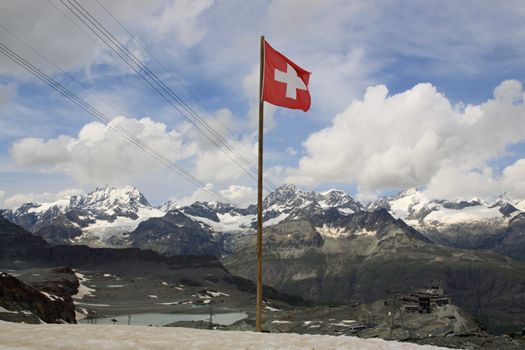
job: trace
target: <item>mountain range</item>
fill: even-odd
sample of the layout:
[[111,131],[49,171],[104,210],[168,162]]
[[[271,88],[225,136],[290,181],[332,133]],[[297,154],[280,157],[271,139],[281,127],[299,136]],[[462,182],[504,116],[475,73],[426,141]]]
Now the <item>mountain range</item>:
[[[219,202],[198,202],[185,206],[169,201],[160,206],[153,207],[141,192],[129,185],[123,188],[101,187],[85,195],[73,195],[50,203],[27,203],[14,210],[0,210],[0,215],[33,233],[44,238],[51,244],[83,244],[94,247],[135,247],[152,249],[167,255],[188,254],[203,254],[228,255],[250,235],[255,233],[256,215],[256,205],[242,208]],[[386,210],[393,218],[402,220],[432,242],[450,247],[470,249],[491,249],[517,259],[525,259],[525,239],[522,234],[525,230],[525,204],[502,195],[492,203],[487,203],[480,199],[458,200],[432,199],[416,189],[410,189],[394,196],[384,197],[367,204],[360,203],[341,190],[332,190],[320,193],[303,191],[292,185],[284,185],[265,197],[263,203],[264,226],[271,226],[284,221],[308,219],[320,236],[332,238],[372,234],[358,225],[350,227],[344,222],[359,213]]]
[[[423,193],[413,189],[366,204],[360,203],[342,191],[334,190],[319,193],[303,191],[291,185],[284,185],[266,196],[263,203],[264,225],[264,283],[282,292],[320,303],[337,303],[370,302],[387,297],[392,292],[404,292],[425,286],[441,285],[456,303],[478,318],[494,331],[519,327],[525,322],[525,264],[524,260],[525,215],[520,204],[502,196],[490,204],[476,198],[470,201],[430,199]],[[93,247],[130,248],[150,249],[167,256],[199,255],[220,257],[221,262],[232,274],[255,280],[255,233],[256,206],[241,208],[218,202],[196,202],[185,207],[172,202],[154,208],[137,189],[130,187],[120,189],[104,187],[82,196],[71,196],[52,203],[27,203],[15,210],[2,210],[1,216],[43,238],[51,245],[67,244],[71,245],[86,244]],[[10,239],[16,239],[16,231]]]

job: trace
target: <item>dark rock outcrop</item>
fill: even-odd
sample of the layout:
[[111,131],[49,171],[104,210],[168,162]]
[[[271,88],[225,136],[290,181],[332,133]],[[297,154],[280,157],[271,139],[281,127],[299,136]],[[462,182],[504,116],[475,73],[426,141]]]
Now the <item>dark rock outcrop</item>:
[[0,273],[0,306],[7,310],[6,314],[7,320],[16,321],[14,312],[17,312],[17,316],[22,318],[24,322],[37,323],[41,320],[47,323],[76,323],[75,316],[75,308],[70,293],[76,293],[78,286],[78,281],[75,283],[65,279],[56,284],[51,282],[42,283],[37,287],[21,281],[10,274]]
[[63,245],[59,246],[49,246],[42,237],[36,236],[16,225],[0,217],[0,261],[5,261],[4,266],[18,266],[37,267],[68,266],[74,268],[83,268],[88,269],[108,265],[117,265],[139,267],[145,264],[163,264],[175,268],[217,268],[224,269],[221,263],[214,255],[205,255],[197,256],[191,255],[163,256],[151,250],[144,250],[137,248],[116,249],[112,248],[92,248],[80,245],[76,246]]
[[132,231],[128,236],[131,246],[143,249],[151,249],[162,254],[169,255],[213,255],[220,256],[222,253],[222,240],[218,237],[214,236],[213,232],[205,226],[191,219],[179,210],[172,210],[163,217],[159,218],[152,218],[139,224],[136,230]]
[[12,223],[4,218],[0,217],[0,260],[5,259],[5,260],[14,259],[32,259],[35,255],[39,255],[43,251],[44,251],[50,247],[43,238],[35,236],[21,227]]

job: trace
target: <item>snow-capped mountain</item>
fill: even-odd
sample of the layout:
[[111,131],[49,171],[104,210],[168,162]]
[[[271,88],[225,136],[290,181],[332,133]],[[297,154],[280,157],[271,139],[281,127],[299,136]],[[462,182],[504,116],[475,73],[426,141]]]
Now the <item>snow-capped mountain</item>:
[[478,221],[489,219],[507,217],[519,210],[512,204],[512,200],[506,196],[501,196],[494,202],[488,203],[479,198],[474,198],[470,200],[448,199],[434,199],[430,198],[424,193],[416,189],[412,188],[393,196],[381,198],[367,205],[367,209],[371,210],[379,208],[385,208],[395,216],[416,225],[425,222],[434,222],[442,224],[470,221]]
[[[217,202],[196,202],[185,207],[171,200],[154,208],[136,188],[129,186],[124,188],[101,187],[87,194],[70,196],[50,203],[27,203],[13,211],[8,210],[0,211],[0,215],[34,233],[42,236],[52,244],[86,244],[92,246],[126,247],[131,246],[157,248],[179,241],[191,245],[190,233],[199,231],[199,244],[209,246],[208,252],[218,252],[221,245],[230,247],[233,241],[244,240],[241,235],[255,233],[257,209],[255,205],[244,208]],[[364,206],[343,191],[331,190],[324,192],[303,191],[292,185],[283,185],[265,197],[263,203],[263,219],[266,227],[293,220],[304,219],[308,220],[317,233],[326,238],[340,238],[374,236],[379,231],[359,222],[357,214],[385,209],[396,219],[400,219],[420,232],[433,242],[454,247],[473,249],[484,248],[495,249],[505,253],[512,251],[512,257],[523,250],[525,242],[521,237],[525,220],[525,214],[520,209],[523,203],[513,201],[505,195],[490,203],[477,198],[467,201],[428,198],[426,194],[415,189],[410,189],[393,196],[383,198]],[[183,246],[164,251],[185,251]],[[148,236],[147,240],[140,236],[140,232]]]
[[363,210],[363,206],[343,191],[335,190],[331,190],[319,193],[303,191],[292,185],[284,185],[279,188],[267,196],[263,201],[263,207],[265,223],[267,225],[276,224],[288,218],[293,219],[305,218],[325,211],[331,208],[335,209],[343,215],[347,215],[359,212]]
[[41,235],[53,244],[69,243],[87,243],[93,245],[104,245],[115,235],[125,232],[129,232],[135,229],[139,223],[152,217],[157,217],[165,215],[164,211],[152,207],[141,192],[131,186],[122,188],[100,187],[85,195],[76,195],[65,197],[54,202],[44,203],[26,203],[14,211],[4,210],[1,214],[9,220],[36,234]]
[[[320,193],[303,191],[292,185],[283,185],[266,196],[263,201],[263,214],[264,226],[270,226],[281,222],[286,219],[293,219],[304,218],[321,213],[331,208],[335,209],[343,215],[355,213],[363,210],[363,206],[343,191],[333,190]],[[180,208],[181,212],[193,219],[207,225],[217,233],[229,233],[242,232],[246,233],[255,232],[257,209],[254,204],[246,208],[237,208],[228,204],[214,202],[208,203],[195,202],[191,205]]]
[[166,213],[171,210],[179,209],[181,206],[179,203],[173,200],[168,200],[168,201],[157,207],[157,209],[161,210],[161,211]]
[[[179,237],[175,233],[186,235],[190,232],[182,228],[200,227],[201,237],[213,246],[220,244],[222,235],[254,234],[256,225],[256,206],[252,205],[247,208],[238,208],[229,204],[214,202],[197,202],[183,207],[173,201],[169,201],[158,207],[152,207],[143,194],[133,187],[129,186],[124,188],[101,187],[87,194],[70,196],[50,203],[26,203],[14,211],[4,210],[0,214],[7,219],[44,238],[52,244],[86,244],[92,246],[124,247],[129,246],[161,246],[161,240],[168,240],[172,237]],[[334,236],[334,232],[348,232],[333,226],[329,220],[363,211],[363,206],[343,191],[333,190],[320,193],[303,191],[292,185],[284,185],[266,196],[263,203],[264,226],[275,225],[285,220],[307,218],[317,215],[326,218],[319,226],[319,232]],[[144,231],[147,226],[149,241],[140,238],[136,231]],[[145,226],[139,227],[140,223],[153,220]],[[331,216],[323,215],[332,210]],[[173,218],[178,218],[179,222],[175,223]],[[165,222],[159,219],[166,216]],[[160,232],[154,234],[155,229]]]
[[477,249],[484,248],[491,249],[495,248],[505,250],[502,244],[508,234],[509,228],[517,219],[525,214],[519,209],[519,205],[504,194],[492,202],[486,202],[478,198],[474,198],[470,200],[436,199],[429,198],[426,194],[415,189],[410,189],[394,196],[383,198],[371,203],[367,206],[368,210],[383,208],[389,211],[393,216],[401,219],[424,234],[434,242],[460,248]]

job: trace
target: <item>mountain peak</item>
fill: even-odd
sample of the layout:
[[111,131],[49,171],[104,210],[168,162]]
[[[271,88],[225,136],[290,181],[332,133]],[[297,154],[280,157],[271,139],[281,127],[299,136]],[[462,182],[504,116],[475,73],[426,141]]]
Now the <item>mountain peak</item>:
[[412,187],[398,193],[395,197],[400,198],[404,197],[413,196],[421,193],[416,187]]
[[333,193],[346,194],[344,191],[336,189],[329,189],[329,190],[321,192],[319,192],[319,194],[324,195],[329,195]]
[[161,205],[157,207],[160,210],[164,212],[168,212],[172,210],[178,209],[182,206],[179,203],[174,200],[168,200],[168,201]]
[[118,203],[127,204],[140,204],[146,206],[150,206],[149,202],[139,190],[133,186],[127,186],[120,188],[105,186],[101,187],[98,187],[93,191],[86,195],[80,196],[80,202],[84,205],[94,205],[103,202],[108,205],[113,205]]
[[301,201],[300,197],[302,197],[307,194],[302,191],[297,189],[296,186],[290,184],[286,184],[281,186],[274,191],[268,194],[264,199],[263,204],[266,208],[276,205],[280,206],[287,205],[299,205]]
[[292,184],[284,184],[282,185],[276,189],[275,190],[274,192],[297,192],[298,190],[296,186]]

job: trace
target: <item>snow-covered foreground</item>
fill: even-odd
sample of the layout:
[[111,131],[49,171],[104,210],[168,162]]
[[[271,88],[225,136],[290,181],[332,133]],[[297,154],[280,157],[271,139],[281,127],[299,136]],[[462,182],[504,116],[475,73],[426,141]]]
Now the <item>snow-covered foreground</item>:
[[379,339],[361,339],[356,337],[285,334],[263,334],[251,332],[202,330],[183,328],[135,326],[93,325],[58,325],[52,324],[32,325],[0,322],[0,350],[67,349],[95,349],[99,350],[140,349],[200,349],[204,350],[257,349],[279,349],[290,350],[294,349],[367,350],[421,350],[444,349],[437,347],[387,341]]

